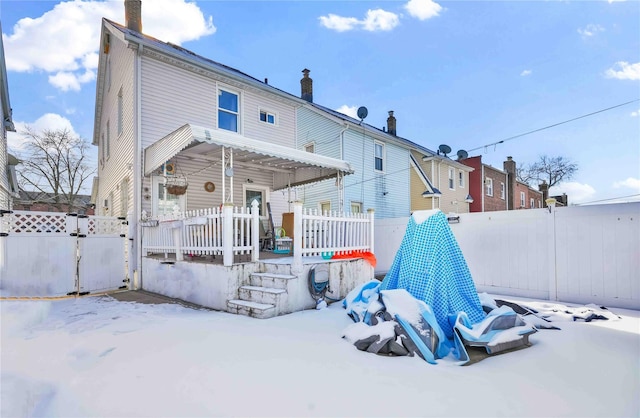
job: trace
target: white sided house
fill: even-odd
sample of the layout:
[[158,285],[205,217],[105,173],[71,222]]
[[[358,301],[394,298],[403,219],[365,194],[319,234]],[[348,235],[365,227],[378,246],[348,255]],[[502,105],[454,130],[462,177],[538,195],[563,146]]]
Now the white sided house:
[[[328,264],[331,297],[341,298],[356,285],[373,277],[373,268],[359,257],[339,261],[327,260],[327,254],[354,251],[373,251],[373,214],[321,216],[285,199],[271,200],[273,192],[330,178],[339,179],[353,172],[351,165],[340,159],[311,154],[297,149],[296,111],[304,101],[234,69],[197,55],[176,45],[166,43],[141,33],[141,1],[125,0],[126,27],[103,18],[102,24],[93,143],[99,150],[98,174],[92,194],[98,215],[127,216],[129,224],[131,288],[140,288],[217,309],[260,317],[279,315],[316,306],[308,288],[307,274],[315,264]],[[282,212],[291,212],[297,240],[270,234],[273,224],[268,218],[280,219]],[[274,253],[288,258],[273,258]]]
[[0,211],[10,211],[12,198],[17,196],[18,189],[15,174],[15,165],[18,161],[14,158],[9,156],[7,149],[7,131],[16,131],[12,119],[12,111],[10,102],[3,43],[0,38],[0,114],[2,117],[2,127],[0,135]]

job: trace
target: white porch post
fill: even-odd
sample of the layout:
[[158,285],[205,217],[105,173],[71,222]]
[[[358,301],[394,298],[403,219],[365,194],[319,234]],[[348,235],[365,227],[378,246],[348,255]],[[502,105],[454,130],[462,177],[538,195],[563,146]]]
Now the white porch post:
[[172,230],[174,244],[176,255],[176,261],[183,261],[184,257],[182,250],[182,241],[181,243],[182,235],[182,222],[179,222],[180,226],[173,225]]
[[233,203],[223,203],[223,223],[222,230],[223,252],[223,266],[233,266],[233,239],[234,235],[233,222]]
[[374,241],[375,243],[374,236],[374,230],[375,232],[374,223],[374,215],[375,209],[371,208],[370,208],[366,211],[368,212],[369,220],[369,237],[370,243],[369,241],[370,251],[372,253],[374,253]]
[[294,203],[293,214],[294,212],[293,250],[293,263],[291,269],[292,273],[295,275],[302,273],[302,243],[304,238],[303,234],[302,225],[302,202],[296,201]]
[[252,261],[254,262],[259,260],[260,243],[259,242],[259,221],[260,223],[259,214],[258,203],[256,199],[253,199],[251,206],[251,212],[252,218],[251,231],[252,253]]

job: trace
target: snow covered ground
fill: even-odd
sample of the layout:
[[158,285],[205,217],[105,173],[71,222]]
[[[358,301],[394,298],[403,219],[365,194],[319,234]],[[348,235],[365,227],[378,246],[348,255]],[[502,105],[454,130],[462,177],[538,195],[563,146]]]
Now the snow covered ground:
[[160,416],[164,417],[225,416],[385,416],[429,416],[450,417],[511,416],[639,417],[640,406],[640,311],[610,309],[623,318],[612,321],[573,322],[558,321],[559,330],[542,330],[530,336],[532,347],[491,357],[463,368],[446,359],[433,366],[416,357],[384,357],[361,352],[340,336],[352,322],[339,303],[326,309],[306,311],[266,320],[260,320],[218,312],[191,309],[176,305],[148,305],[117,301],[106,296],[54,301],[1,301],[0,417],[44,416],[51,417],[89,416],[120,417]]

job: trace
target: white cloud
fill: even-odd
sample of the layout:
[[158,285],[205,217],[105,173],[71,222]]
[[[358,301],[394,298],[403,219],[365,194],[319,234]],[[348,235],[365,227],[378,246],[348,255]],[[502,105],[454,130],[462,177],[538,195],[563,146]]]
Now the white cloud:
[[[11,71],[24,72],[43,71],[50,74],[49,80],[52,85],[64,91],[81,89],[81,85],[94,79],[98,63],[98,50],[102,16],[117,22],[124,23],[124,1],[72,0],[56,4],[53,9],[36,18],[23,18],[14,25],[13,32],[3,36],[7,69]],[[142,10],[143,30],[156,38],[177,44],[215,33],[216,29],[211,16],[206,18],[195,3],[184,0],[155,0],[143,4]]]
[[607,78],[625,79],[632,80],[640,80],[640,62],[632,64],[624,61],[619,61],[611,68],[607,70],[605,74]]
[[605,31],[604,27],[598,24],[589,24],[582,28],[578,28],[577,31],[584,39],[591,37],[597,34],[597,33]]
[[638,193],[640,193],[640,179],[630,177],[625,180],[616,182],[613,185],[614,188],[628,188],[633,190]]
[[338,32],[342,32],[352,30],[359,26],[361,22],[357,19],[352,17],[344,17],[333,14],[329,14],[328,16],[323,16],[319,17],[322,26],[334,30]]
[[365,18],[363,22],[363,26],[365,30],[370,31],[389,31],[396,27],[399,23],[399,16],[393,13],[385,11],[381,9],[374,10],[368,10]]
[[528,76],[532,74],[532,71],[530,70],[524,70],[519,74],[522,76]]
[[636,111],[634,111],[630,114],[632,118],[633,117],[636,117],[640,115],[640,110]]
[[413,17],[423,20],[438,16],[443,9],[440,5],[436,3],[431,0],[409,0],[407,4],[403,7],[409,12],[409,14]]
[[344,17],[333,14],[319,17],[321,25],[327,28],[340,32],[348,31],[360,28],[369,31],[389,31],[395,28],[399,23],[399,16],[394,13],[379,9],[374,10],[368,10],[364,19],[360,20],[353,17]]
[[33,122],[14,122],[16,128],[16,132],[8,132],[7,137],[9,150],[21,150],[23,147],[24,141],[22,133],[25,131],[26,126],[28,126],[37,132],[42,132],[45,130],[51,130],[66,129],[74,136],[79,136],[75,131],[69,119],[54,113],[47,113],[42,116]]
[[559,185],[560,186],[555,186],[550,189],[549,194],[553,196],[560,195],[564,193],[568,195],[569,204],[576,204],[585,203],[593,199],[597,191],[591,186],[587,184],[583,184],[576,182],[566,182]]
[[359,119],[357,115],[357,106],[353,106],[343,105],[336,109],[336,111],[344,114],[356,119]]

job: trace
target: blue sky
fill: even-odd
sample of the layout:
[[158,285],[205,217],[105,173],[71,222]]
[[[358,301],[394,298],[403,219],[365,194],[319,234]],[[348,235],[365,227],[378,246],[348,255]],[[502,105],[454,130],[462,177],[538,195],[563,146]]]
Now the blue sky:
[[[580,166],[574,178],[553,190],[557,193],[566,192],[574,204],[628,196],[625,200],[640,200],[640,62],[640,2],[634,1],[378,1],[224,1],[142,0],[143,32],[162,40],[177,43],[201,55],[236,68],[297,96],[300,92],[301,69],[309,68],[314,82],[314,102],[349,114],[364,105],[370,110],[366,122],[379,127],[385,126],[388,110],[395,110],[397,134],[434,150],[442,143],[483,157],[483,162],[500,168],[508,155],[520,164],[535,162],[541,154],[570,158]],[[67,127],[88,140],[92,136],[97,55],[101,16],[124,23],[124,1],[22,1],[2,0],[0,12],[13,116],[19,130],[26,123],[37,129]],[[631,101],[635,102],[496,145],[490,145],[507,138]],[[19,135],[13,134],[9,139],[12,150],[20,146]]]

